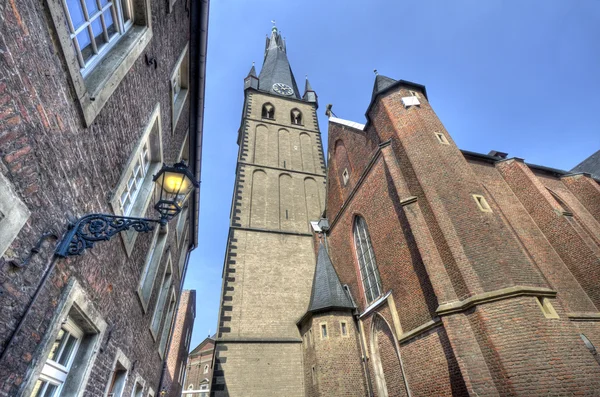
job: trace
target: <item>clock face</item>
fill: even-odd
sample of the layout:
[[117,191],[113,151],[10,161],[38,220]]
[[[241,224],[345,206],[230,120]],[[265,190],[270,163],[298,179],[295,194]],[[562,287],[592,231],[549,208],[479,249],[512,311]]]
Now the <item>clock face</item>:
[[272,87],[275,92],[284,95],[289,96],[294,94],[294,92],[292,88],[285,84],[281,83],[274,83]]

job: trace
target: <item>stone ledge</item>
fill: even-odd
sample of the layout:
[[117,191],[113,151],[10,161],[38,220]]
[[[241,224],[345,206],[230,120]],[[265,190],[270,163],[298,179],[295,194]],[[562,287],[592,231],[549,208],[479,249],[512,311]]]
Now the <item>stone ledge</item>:
[[404,344],[422,334],[423,334],[432,329],[442,325],[441,318],[437,317],[432,320],[418,327],[417,327],[410,331],[403,333],[398,340],[398,344]]
[[228,338],[217,338],[214,342],[219,344],[230,343],[257,343],[255,344],[264,343],[302,343],[302,338],[271,338],[249,337],[232,337]]
[[570,312],[572,313],[567,313],[567,317],[572,321],[596,321],[600,322],[600,313],[592,312]]
[[442,304],[437,308],[436,313],[440,316],[464,311],[474,306],[495,301],[521,296],[536,296],[555,297],[557,292],[548,288],[524,286],[513,286],[494,291],[478,294],[461,301],[456,301]]

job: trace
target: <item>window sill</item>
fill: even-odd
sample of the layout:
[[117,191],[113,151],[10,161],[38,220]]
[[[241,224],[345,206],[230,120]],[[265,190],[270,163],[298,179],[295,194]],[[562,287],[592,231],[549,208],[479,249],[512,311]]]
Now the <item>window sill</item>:
[[[78,71],[75,79],[79,84],[76,83],[76,88],[83,113],[86,126],[90,126],[102,109],[118,86],[150,41],[152,37],[152,28],[145,26],[134,26],[110,51],[86,78],[82,78]],[[77,87],[82,87],[78,90],[77,91]]]
[[174,135],[175,129],[182,111],[187,99],[189,90],[186,88],[182,88],[179,93],[175,102],[172,107],[173,111],[172,112],[172,132]]

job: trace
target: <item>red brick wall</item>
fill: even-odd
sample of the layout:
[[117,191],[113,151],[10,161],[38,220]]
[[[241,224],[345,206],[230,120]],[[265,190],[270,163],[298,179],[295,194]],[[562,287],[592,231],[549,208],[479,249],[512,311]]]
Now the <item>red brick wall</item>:
[[[212,362],[214,349],[214,342],[211,340],[207,340],[204,346],[198,351],[194,348],[194,353],[189,355],[187,363],[187,372],[183,389],[188,390],[189,386],[193,384],[194,390],[198,390],[201,383],[205,379],[209,379],[209,384],[212,382],[213,366]],[[209,366],[207,373],[204,373],[205,364]]]
[[187,365],[188,353],[190,348],[189,343],[193,331],[193,327],[195,316],[195,301],[196,295],[195,290],[184,290],[181,295],[180,301],[176,315],[170,348],[167,357],[167,367],[164,375],[163,386],[168,392],[168,397],[180,397],[183,386],[183,375],[180,379],[180,372],[185,370]]
[[[43,2],[29,0],[9,1],[0,8],[0,129],[0,171],[9,179],[17,193],[31,212],[31,217],[0,261],[0,346],[4,345],[15,328],[49,264],[57,240],[49,239],[27,267],[19,269],[9,264],[10,259],[21,262],[43,233],[51,231],[59,235],[65,232],[68,222],[86,213],[94,212],[113,213],[108,200],[158,101],[161,105],[164,161],[170,164],[176,160],[187,130],[188,104],[184,107],[176,131],[171,132],[170,74],[189,37],[189,20],[185,1],[177,1],[171,14],[166,1],[151,1],[153,38],[143,53],[134,63],[91,126],[85,128],[52,23]],[[127,257],[119,237],[101,243],[81,257],[60,259],[0,367],[0,396],[18,395],[38,357],[38,346],[45,333],[65,284],[75,276],[108,324],[111,331],[102,342],[103,349],[96,360],[85,396],[102,396],[111,372],[116,349],[120,347],[149,385],[156,391],[163,363],[158,353],[158,343],[153,340],[149,328],[160,282],[156,283],[147,314],[142,309],[136,291],[145,258],[152,240],[152,234],[139,235],[131,257]],[[172,232],[168,242],[175,264],[179,252]],[[143,54],[158,59],[158,68],[147,67]],[[162,275],[167,260],[165,254],[157,274]],[[177,294],[180,275],[174,270],[174,283]],[[133,376],[126,386],[124,394],[131,394]]]

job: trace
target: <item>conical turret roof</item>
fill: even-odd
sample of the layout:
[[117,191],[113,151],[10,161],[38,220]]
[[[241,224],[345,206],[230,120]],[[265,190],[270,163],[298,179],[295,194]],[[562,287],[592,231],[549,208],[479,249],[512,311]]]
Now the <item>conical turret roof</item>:
[[[285,41],[281,36],[276,27],[273,27],[271,37],[267,39],[264,62],[259,77],[259,90],[265,91],[281,95],[300,99],[297,85],[287,57]],[[293,95],[283,95],[273,90],[273,85],[278,83],[285,84],[293,89]]]
[[314,278],[313,281],[312,292],[308,312],[315,312],[322,311],[326,309],[354,309],[355,307],[340,281],[324,246],[320,243]]

